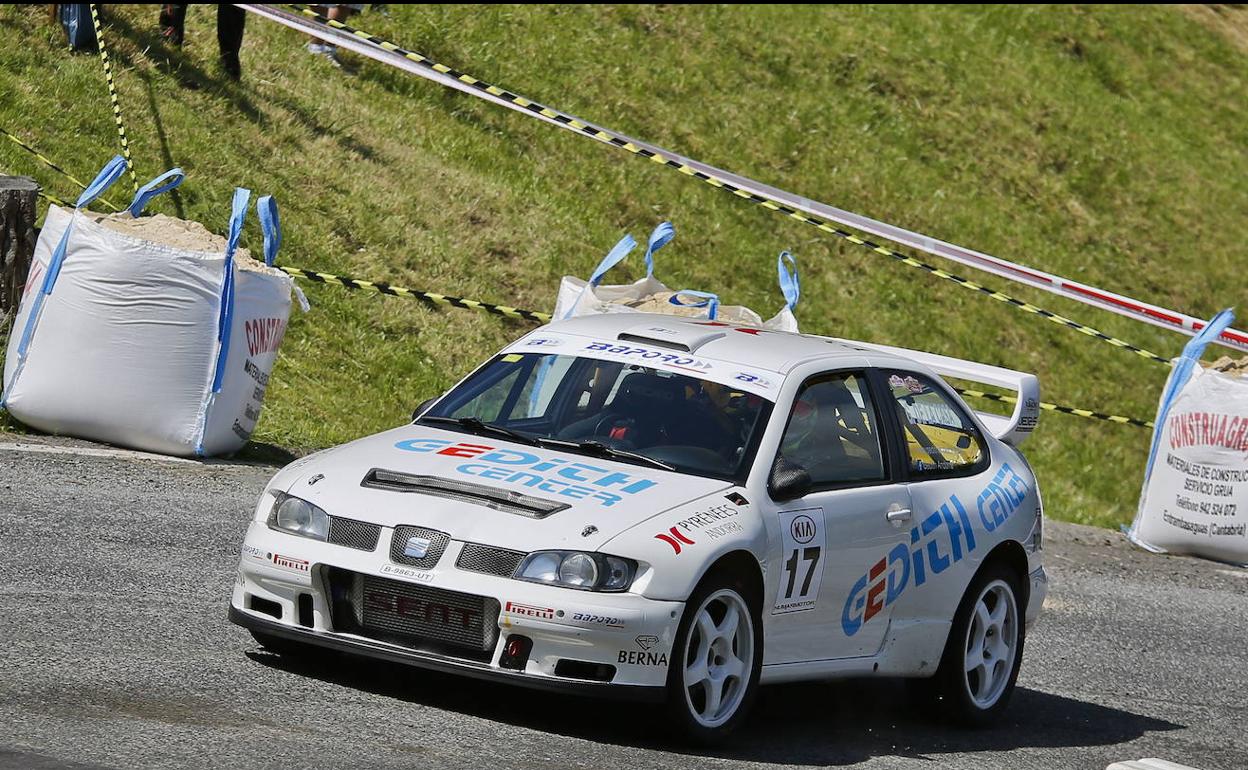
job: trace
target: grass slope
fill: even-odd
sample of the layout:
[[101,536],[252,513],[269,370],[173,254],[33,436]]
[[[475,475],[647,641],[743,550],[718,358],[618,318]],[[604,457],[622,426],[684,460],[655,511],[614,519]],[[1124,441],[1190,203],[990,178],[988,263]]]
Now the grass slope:
[[[357,25],[490,81],[625,132],[803,194],[1058,273],[1205,317],[1241,298],[1248,199],[1248,75],[1242,10],[1194,12],[1174,7],[1037,7],[399,6],[358,17]],[[224,229],[235,184],[278,196],[286,233],[282,262],[548,311],[561,274],[585,274],[624,230],[642,237],[663,218],[676,223],[678,239],[661,254],[660,274],[670,285],[717,290],[725,300],[771,312],[781,303],[774,282],[774,255],[788,247],[803,266],[802,324],[807,331],[915,347],[1039,373],[1047,400],[1150,418],[1166,369],[845,243],[643,161],[367,61],[347,57],[349,73],[303,51],[300,35],[253,17],[247,21],[241,86],[219,76],[211,7],[191,6],[185,51],[172,53],[158,41],[155,6],[109,6],[107,35],[137,168],[147,178],[177,163],[189,173],[182,195],[155,206]],[[324,446],[402,422],[414,404],[445,387],[525,327],[466,311],[431,312],[412,302],[312,286],[313,312],[293,320],[256,439],[300,449]],[[0,121],[85,179],[117,150],[117,141],[98,58],[70,53],[40,7],[0,8]],[[1134,508],[1149,436],[1146,430],[1046,413],[1029,447],[1053,517],[1104,525],[1127,521]],[[1185,338],[1015,286],[1002,288],[1168,356],[1177,353]],[[73,198],[74,188],[7,142],[0,142],[0,171],[33,175],[60,197]],[[254,223],[244,238],[259,250]]]

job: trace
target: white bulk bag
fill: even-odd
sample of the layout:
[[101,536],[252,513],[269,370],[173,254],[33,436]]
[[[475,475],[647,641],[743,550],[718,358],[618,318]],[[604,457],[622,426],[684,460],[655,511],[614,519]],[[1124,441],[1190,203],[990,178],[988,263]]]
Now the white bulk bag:
[[[110,162],[69,211],[51,205],[36,248],[31,272],[6,354],[2,405],[18,420],[36,429],[172,455],[209,456],[236,451],[244,446],[254,428],[289,315],[292,280],[284,273],[253,261],[242,267],[235,255],[251,193],[236,188],[226,246],[222,252],[188,251],[119,233],[81,209],[105,191],[126,168],[120,156]],[[280,243],[280,229],[271,197],[259,200],[267,261],[270,265]],[[142,188],[127,211],[136,218],[149,199],[181,183],[182,173],[177,168]]]
[[766,321],[751,309],[740,306],[721,305],[716,294],[691,290],[674,291],[654,277],[654,253],[671,241],[675,234],[674,227],[666,221],[657,226],[649,238],[645,258],[647,275],[631,284],[603,285],[601,281],[606,273],[625,258],[637,244],[634,238],[627,234],[617,243],[595,268],[588,281],[572,276],[564,276],[560,284],[553,316],[557,320],[586,315],[627,312],[646,312],[705,318],[761,327],[779,331],[798,332],[798,326],[793,311],[800,297],[800,286],[795,260],[787,251],[781,253],[778,262],[779,282],[786,304],[777,315]]
[[1231,311],[1222,311],[1184,350],[1168,380],[1160,404],[1138,512],[1128,534],[1131,540],[1148,550],[1200,556],[1225,562],[1248,565],[1248,377],[1232,376],[1198,366],[1205,345],[1233,322]]

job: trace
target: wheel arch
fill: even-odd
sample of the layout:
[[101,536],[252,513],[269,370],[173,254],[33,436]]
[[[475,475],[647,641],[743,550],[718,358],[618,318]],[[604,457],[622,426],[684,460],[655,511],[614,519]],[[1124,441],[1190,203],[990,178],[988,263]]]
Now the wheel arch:
[[1026,551],[1018,540],[1006,539],[994,547],[984,558],[968,586],[968,591],[980,574],[996,565],[1003,566],[1016,574],[1019,595],[1016,597],[1021,611],[1028,607],[1030,589],[1029,572],[1029,563]]
[[752,598],[756,600],[761,614],[764,594],[764,568],[754,554],[744,549],[736,549],[722,554],[710,563],[690,588],[687,601],[709,577],[718,573],[724,573],[743,576],[746,580],[746,584],[752,593]]

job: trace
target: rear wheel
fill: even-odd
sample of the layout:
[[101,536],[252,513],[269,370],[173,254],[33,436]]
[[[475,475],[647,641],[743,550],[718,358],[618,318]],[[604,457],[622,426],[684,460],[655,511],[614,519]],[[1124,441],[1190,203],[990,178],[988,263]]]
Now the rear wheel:
[[706,744],[721,741],[743,722],[756,695],[762,656],[762,637],[758,598],[743,580],[730,578],[721,572],[705,578],[688,602],[677,633],[668,675],[668,706],[674,723],[689,737]]
[[930,683],[932,693],[942,702],[946,714],[956,721],[973,726],[987,725],[995,721],[1003,712],[1014,689],[1022,660],[1025,632],[1019,601],[1018,576],[1002,565],[993,565],[980,573],[969,588],[955,617],[938,672]]

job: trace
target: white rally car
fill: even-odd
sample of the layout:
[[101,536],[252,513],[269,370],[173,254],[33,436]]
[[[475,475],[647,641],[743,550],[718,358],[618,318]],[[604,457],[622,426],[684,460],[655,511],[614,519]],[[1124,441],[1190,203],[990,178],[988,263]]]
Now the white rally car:
[[[945,702],[942,712],[973,723],[989,722],[1005,707],[1019,670],[1026,626],[1036,619],[1048,587],[1041,559],[1042,509],[1035,477],[1017,446],[1038,420],[1038,383],[1033,375],[883,346],[667,316],[621,312],[552,323],[510,345],[442,396],[421,406],[413,423],[303,458],[279,472],[264,491],[246,535],[229,615],[272,651],[287,652],[309,645],[529,686],[665,700],[678,726],[703,741],[720,737],[742,722],[759,684],[864,675],[908,677]],[[989,383],[1018,392],[1012,416],[973,413],[938,375]]]

